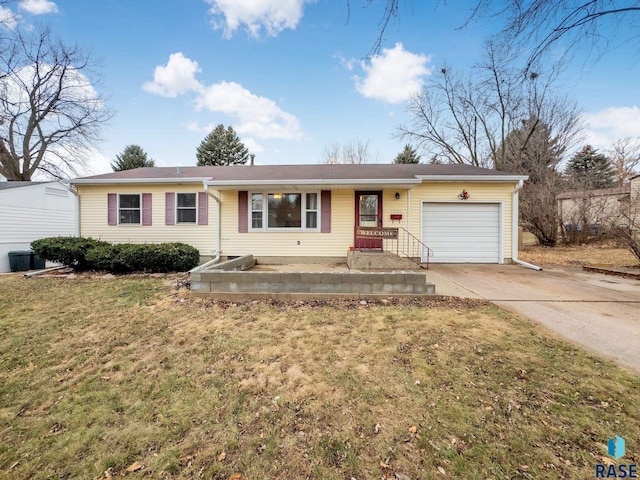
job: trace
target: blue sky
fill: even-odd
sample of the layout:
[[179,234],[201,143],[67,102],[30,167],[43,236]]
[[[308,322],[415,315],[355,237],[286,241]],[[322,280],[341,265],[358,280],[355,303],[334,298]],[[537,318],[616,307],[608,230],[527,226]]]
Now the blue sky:
[[[67,43],[78,43],[101,60],[102,83],[97,87],[115,113],[96,152],[92,153],[87,174],[110,172],[109,162],[129,144],[139,144],[159,166],[195,165],[195,150],[207,133],[219,123],[233,126],[260,164],[320,163],[323,150],[334,143],[367,142],[374,162],[389,163],[407,142],[392,137],[399,124],[408,122],[405,110],[409,94],[424,85],[432,71],[446,63],[460,69],[474,64],[483,49],[483,41],[500,26],[483,18],[461,29],[473,2],[401,1],[401,19],[390,26],[380,52],[369,64],[362,61],[376,39],[383,2],[364,8],[365,0],[352,0],[349,16],[346,0],[112,0],[90,1],[68,0],[21,0],[7,4],[25,25],[46,24]],[[625,44],[604,55],[593,68],[584,69],[579,62],[562,75],[561,83],[567,95],[576,100],[590,126],[585,140],[604,150],[619,138],[640,136],[640,95],[636,86],[640,73],[640,61],[633,44]]]

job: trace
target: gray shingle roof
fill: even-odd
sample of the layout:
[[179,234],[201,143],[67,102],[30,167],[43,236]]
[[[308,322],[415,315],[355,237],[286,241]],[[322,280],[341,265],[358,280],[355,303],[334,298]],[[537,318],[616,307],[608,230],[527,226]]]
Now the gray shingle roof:
[[466,165],[399,164],[359,164],[355,165],[306,164],[302,165],[277,165],[194,167],[146,167],[71,180],[71,183],[89,183],[93,180],[103,183],[110,181],[142,180],[149,181],[155,179],[164,182],[186,180],[205,180],[227,182],[296,180],[353,180],[414,179],[418,176],[487,176],[514,177],[508,173]]

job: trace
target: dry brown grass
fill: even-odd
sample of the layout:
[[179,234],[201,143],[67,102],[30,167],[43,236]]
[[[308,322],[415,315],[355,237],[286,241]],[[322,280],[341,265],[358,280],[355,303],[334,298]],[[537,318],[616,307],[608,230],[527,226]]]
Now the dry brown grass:
[[588,265],[604,265],[616,267],[637,266],[638,261],[627,248],[621,247],[614,242],[608,241],[606,242],[597,242],[579,245],[560,245],[553,247],[545,247],[537,245],[525,245],[523,249],[519,252],[519,258],[523,260],[534,264],[541,265],[579,266]]
[[455,300],[361,303],[357,301],[235,304],[192,298],[174,287],[177,281],[154,277],[81,278],[73,279],[0,278],[0,472],[4,478],[107,478],[126,475],[136,478],[278,479],[467,478],[592,478],[595,462],[607,461],[605,441],[615,433],[627,438],[628,462],[633,462],[640,433],[640,382],[637,377],[546,334],[533,324],[486,304]]

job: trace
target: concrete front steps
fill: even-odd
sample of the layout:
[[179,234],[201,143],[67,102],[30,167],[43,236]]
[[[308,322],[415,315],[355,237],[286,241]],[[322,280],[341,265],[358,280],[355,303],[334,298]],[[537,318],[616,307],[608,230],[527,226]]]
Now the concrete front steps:
[[402,257],[390,252],[374,251],[349,251],[347,255],[347,265],[349,269],[358,270],[383,270],[387,271],[396,270],[422,270],[421,266],[410,258]]
[[419,271],[401,271],[367,272],[354,271],[344,272],[311,272],[257,271],[246,270],[247,266],[255,264],[251,256],[248,256],[214,265],[209,269],[192,271],[190,275],[191,290],[194,294],[232,300],[243,300],[269,298],[287,300],[329,297],[385,298],[391,296],[422,296],[435,294],[435,284],[426,282],[426,274]]

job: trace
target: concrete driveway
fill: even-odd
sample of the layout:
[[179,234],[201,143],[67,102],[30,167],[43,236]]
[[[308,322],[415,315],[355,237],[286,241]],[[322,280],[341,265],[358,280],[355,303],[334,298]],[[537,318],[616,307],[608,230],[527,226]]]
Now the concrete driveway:
[[640,373],[640,281],[601,274],[585,272],[580,268],[552,267],[539,272],[519,266],[509,265],[444,265],[432,264],[427,275],[428,280],[436,283],[436,294],[486,299],[505,309],[522,315],[541,324],[564,337],[594,352],[609,358]]

